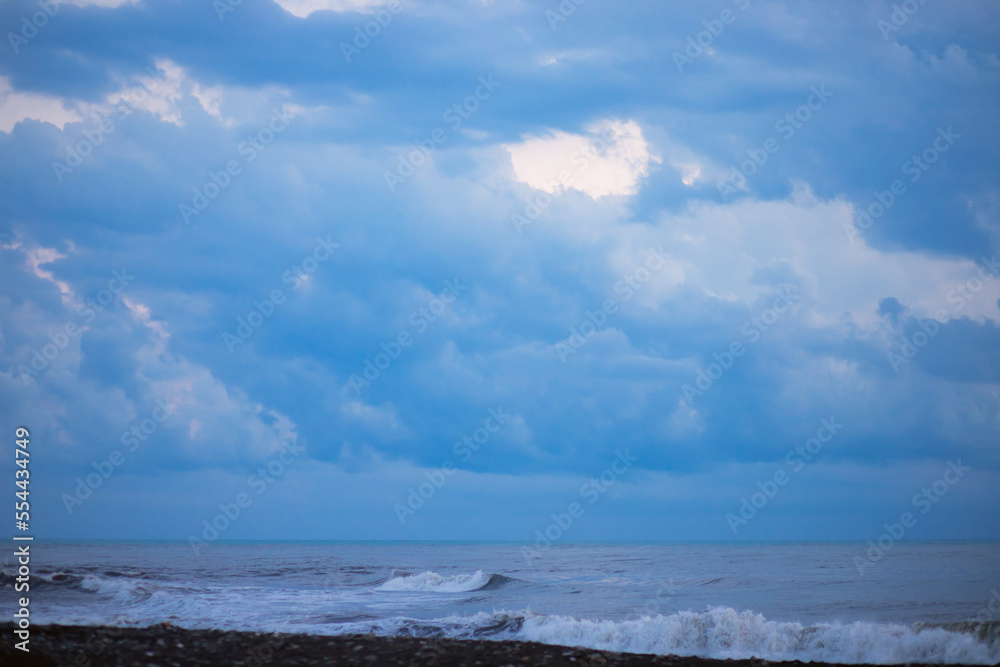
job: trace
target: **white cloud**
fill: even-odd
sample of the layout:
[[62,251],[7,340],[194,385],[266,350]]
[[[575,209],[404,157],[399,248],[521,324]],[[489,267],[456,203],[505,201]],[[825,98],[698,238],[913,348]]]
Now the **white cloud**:
[[156,76],[145,76],[129,81],[122,81],[120,90],[109,95],[101,103],[92,103],[58,98],[35,93],[15,91],[6,78],[0,76],[0,131],[10,132],[17,123],[27,119],[32,119],[50,123],[62,129],[69,123],[108,117],[122,109],[147,111],[157,116],[162,120],[179,126],[183,124],[178,103],[191,84],[185,85],[186,75],[184,69],[169,60],[158,60]]
[[[0,298],[0,314],[5,323],[16,323],[20,345],[7,372],[0,372],[0,390],[25,396],[31,405],[50,416],[51,441],[66,449],[104,446],[99,439],[87,438],[87,429],[99,423],[105,435],[148,415],[148,406],[136,396],[158,397],[166,401],[174,413],[164,424],[166,430],[176,431],[173,440],[166,439],[157,444],[173,448],[170,455],[192,462],[215,464],[226,462],[262,459],[298,438],[294,422],[285,415],[265,407],[215,377],[209,369],[176,353],[169,348],[170,336],[165,322],[155,317],[153,309],[130,294],[120,296],[127,313],[115,307],[100,308],[90,319],[82,311],[81,286],[62,279],[53,268],[75,251],[69,242],[65,252],[15,239],[2,245],[6,249],[19,251],[24,257],[23,271],[59,293],[64,307],[51,310],[41,308],[32,298],[15,305]],[[115,352],[121,362],[131,366],[129,385],[136,390],[128,395],[121,388],[94,383],[79,372],[86,355],[81,348],[82,332],[94,328],[130,330],[129,342]],[[55,343],[66,351],[49,357],[45,371],[24,385],[17,366],[29,364],[34,347]],[[64,344],[50,337],[57,332],[66,332]],[[76,324],[79,333],[68,333],[67,324]]]
[[549,66],[562,64],[567,61],[582,60],[601,58],[607,59],[614,56],[610,52],[594,49],[571,49],[555,53],[550,53],[542,54],[538,60],[538,64],[542,66]]
[[131,5],[138,4],[139,0],[66,0],[67,3],[80,7],[94,6],[102,8],[117,8],[126,5]]
[[666,296],[677,285],[676,276],[682,276],[682,281],[720,299],[751,304],[765,291],[772,289],[768,283],[799,282],[808,293],[810,326],[838,325],[845,314],[862,327],[878,325],[878,301],[894,296],[919,317],[929,318],[941,308],[951,317],[1000,320],[1000,276],[986,282],[960,309],[947,299],[952,290],[977,276],[979,265],[970,259],[941,257],[907,250],[882,250],[868,246],[862,238],[852,243],[844,228],[853,221],[853,206],[841,200],[819,201],[800,183],[790,199],[777,201],[746,200],[730,205],[695,203],[683,214],[664,217],[657,226],[636,224],[605,229],[617,235],[624,248],[612,253],[609,261],[616,270],[623,269],[622,256],[642,257],[644,247],[661,245],[681,271],[657,273],[643,292],[642,297]]
[[193,83],[191,95],[195,97],[206,112],[221,121],[228,127],[235,125],[235,120],[231,118],[224,118],[221,111],[222,97],[222,86],[215,86],[204,88],[197,83]]
[[725,179],[729,177],[729,169],[717,164],[706,157],[695,153],[689,148],[669,139],[662,139],[658,144],[667,164],[677,172],[682,183],[688,186]]
[[355,11],[360,12],[370,12],[376,8],[387,4],[388,0],[276,0],[274,1],[286,11],[300,18],[306,18],[314,12],[325,10],[337,12]]
[[695,163],[679,163],[673,166],[682,173],[682,182],[686,185],[690,186],[701,179],[702,171],[702,165]]
[[124,304],[132,314],[133,318],[140,322],[144,326],[157,333],[161,341],[159,344],[161,350],[166,348],[163,341],[171,336],[162,322],[152,319],[151,310],[146,305],[134,301],[128,297],[121,297]]
[[648,145],[636,121],[622,121],[607,119],[588,127],[586,135],[579,135],[553,130],[548,136],[528,138],[518,144],[503,145],[511,157],[515,179],[537,189],[553,194],[565,188],[576,189],[594,198],[612,195],[633,195],[637,193],[640,179],[648,175],[650,164],[661,160],[650,154]]
[[52,283],[59,288],[61,297],[64,304],[71,304],[75,299],[75,293],[67,282],[59,280],[50,272],[41,268],[42,264],[49,264],[59,259],[65,259],[66,255],[59,253],[56,249],[38,246],[26,251],[28,264],[35,276]]
[[[68,256],[55,249],[37,245],[25,245],[23,241],[16,237],[11,242],[0,245],[3,249],[18,250],[25,255],[25,268],[27,272],[41,279],[51,283],[59,289],[61,301],[65,305],[72,305],[76,307],[82,307],[82,302],[78,300],[72,286],[68,283],[55,277],[51,271],[42,268],[43,265],[48,265],[60,259],[64,259]],[[67,242],[68,248],[71,253],[74,249],[73,242]]]
[[138,81],[139,85],[125,86],[118,92],[108,96],[106,105],[100,105],[95,109],[101,116],[110,113],[110,108],[123,104],[132,108],[145,111],[157,116],[165,122],[181,126],[183,122],[177,102],[183,98],[185,88],[197,87],[198,83],[193,83],[188,86],[184,85],[187,76],[184,69],[170,60],[158,60],[156,64],[157,76],[141,77]]
[[[279,106],[286,112],[296,117],[307,110],[288,101],[290,91],[272,86],[256,89],[215,85],[208,86],[191,78],[183,67],[168,59],[161,59],[142,76],[118,79],[118,90],[97,102],[66,99],[14,90],[6,78],[0,77],[0,132],[10,132],[17,123],[29,118],[51,123],[63,130],[67,123],[82,122],[95,123],[104,118],[118,121],[137,111],[148,112],[163,122],[179,126],[184,126],[183,112],[185,99],[194,99],[209,114],[228,127],[249,123],[259,123],[270,116],[274,108]],[[313,107],[309,111],[317,111],[322,107]],[[223,115],[223,109],[233,115]]]
[[66,108],[64,101],[58,98],[34,93],[15,91],[6,77],[0,77],[0,131],[9,133],[18,122],[27,119],[32,119],[53,124],[62,129],[66,123],[75,122],[82,119],[76,111]]
[[340,405],[339,409],[342,416],[346,421],[361,425],[370,433],[377,434],[381,439],[388,440],[414,436],[412,431],[402,424],[394,404],[390,402],[377,406],[367,404],[360,400],[353,400]]

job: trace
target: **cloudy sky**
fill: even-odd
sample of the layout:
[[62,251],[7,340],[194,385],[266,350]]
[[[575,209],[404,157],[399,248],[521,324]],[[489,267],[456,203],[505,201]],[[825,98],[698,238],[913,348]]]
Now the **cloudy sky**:
[[13,480],[14,426],[31,429],[32,530],[42,537],[211,539],[204,522],[224,526],[218,539],[535,539],[576,501],[581,509],[561,539],[870,539],[907,511],[917,518],[907,538],[1000,538],[1000,158],[1000,5],[983,2],[733,0],[613,3],[596,0],[67,0],[4,0],[0,16],[0,423],[3,429],[3,480]]

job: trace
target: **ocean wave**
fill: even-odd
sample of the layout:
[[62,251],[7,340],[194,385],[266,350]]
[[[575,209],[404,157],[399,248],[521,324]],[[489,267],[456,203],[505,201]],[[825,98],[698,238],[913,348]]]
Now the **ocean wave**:
[[324,614],[296,621],[300,624],[325,625],[341,625],[354,623],[367,622],[378,620],[375,616],[362,613],[354,614]]
[[585,620],[562,616],[527,614],[518,639],[604,650],[728,659],[762,659],[772,661],[818,661],[840,663],[902,664],[907,663],[996,664],[1000,659],[1000,643],[978,638],[970,627],[963,631],[926,627],[857,622],[847,624],[827,623],[808,626],[793,622],[768,621],[763,615],[749,611],[738,612],[729,607],[715,607],[703,612],[684,612],[623,621]]
[[[113,586],[126,584],[124,580],[85,581],[84,588],[95,588],[124,602],[129,624],[148,625],[167,620],[183,626],[275,632],[301,632],[338,635],[358,633],[429,638],[509,640],[528,641],[609,651],[724,659],[750,659],[857,664],[972,664],[991,665],[1000,663],[1000,623],[891,624],[866,622],[806,624],[766,619],[762,614],[723,607],[622,620],[581,619],[569,616],[505,610],[433,618],[375,617],[360,610],[327,611],[296,620],[265,615],[251,618],[224,613],[233,607],[215,600],[193,599],[182,590],[163,590],[137,605],[141,591]],[[493,576],[480,573],[444,577],[431,572],[395,578],[392,590],[446,592],[478,590],[490,582]],[[115,622],[94,618],[87,623]],[[66,622],[55,617],[47,622]]]
[[142,578],[116,577],[110,577],[98,575],[85,575],[80,586],[84,590],[113,598],[120,601],[134,601],[147,598],[153,593],[154,587],[151,583]]
[[939,628],[949,631],[970,634],[985,642],[993,644],[1000,644],[1000,621],[989,621],[985,622],[971,621],[963,622],[937,623],[920,623],[915,625],[913,629],[922,630]]
[[581,619],[565,616],[503,611],[429,620],[393,618],[341,625],[336,633],[372,632],[380,635],[462,639],[518,640],[610,651],[723,659],[750,659],[857,664],[996,664],[1000,659],[1000,642],[993,624],[944,624],[952,628],[922,624],[912,626],[861,622],[807,625],[791,622],[768,621],[763,615],[749,611],[738,612],[728,607],[715,607],[702,612],[684,612],[622,621]]
[[[64,588],[80,588],[83,582],[86,577],[64,572],[52,572],[48,573],[35,571],[31,574],[30,581],[30,586],[36,589],[61,587]],[[0,573],[0,587],[13,587],[17,581],[17,576],[16,571],[10,572],[4,571]]]
[[461,574],[449,576],[444,576],[429,571],[412,575],[394,576],[380,585],[375,590],[381,591],[400,592],[458,593],[497,589],[516,580],[497,574],[485,574],[480,570],[473,574]]
[[[96,574],[65,572],[47,572],[37,571],[31,574],[30,585],[33,589],[72,589],[112,597],[123,601],[141,599],[148,596],[156,585],[147,579],[143,573],[137,573],[139,577],[114,571]],[[0,574],[0,579],[4,586],[15,583],[15,575],[4,572]]]
[[[154,582],[147,579],[72,571],[33,574],[32,586],[71,588],[94,597],[89,605],[73,604],[46,617],[46,622],[101,623],[144,625],[167,621],[187,627],[340,634],[373,632],[378,635],[465,639],[518,640],[612,651],[725,659],[751,659],[858,664],[1000,664],[1000,623],[969,622],[900,624],[858,621],[851,623],[830,622],[810,624],[771,620],[756,612],[720,607],[621,620],[591,619],[506,610],[421,618],[385,615],[386,597],[375,592],[435,595],[472,593],[451,598],[451,602],[504,603],[493,593],[473,593],[508,586],[527,587],[528,583],[501,575],[483,573],[444,575],[429,571],[417,574],[397,572],[376,587],[360,593],[339,592],[235,587],[194,587],[189,583]],[[294,600],[304,611],[297,617],[274,612]],[[247,599],[256,599],[255,613],[247,613]],[[405,600],[423,607],[419,597],[409,596]],[[429,597],[426,601],[437,606],[443,598]],[[113,608],[122,618],[104,617]]]
[[394,617],[356,623],[347,623],[334,628],[327,627],[318,631],[337,634],[356,634],[371,633],[383,636],[399,636],[429,638],[470,639],[514,639],[523,626],[526,614],[499,611],[490,613],[482,612],[468,616],[452,616],[435,619],[416,619],[401,617]]
[[[30,583],[33,588],[63,588],[80,589],[96,592],[132,586],[133,582],[150,581],[157,579],[155,576],[142,571],[101,570],[92,566],[64,571],[56,570],[37,569],[31,572]],[[14,568],[0,571],[0,587],[13,586],[16,582],[17,572]]]

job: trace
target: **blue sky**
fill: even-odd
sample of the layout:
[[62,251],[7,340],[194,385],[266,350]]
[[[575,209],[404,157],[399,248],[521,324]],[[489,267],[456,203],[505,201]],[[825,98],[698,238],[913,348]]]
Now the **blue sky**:
[[42,537],[188,538],[242,499],[241,513],[220,532],[223,538],[346,539],[532,539],[575,501],[585,510],[560,539],[870,539],[907,510],[918,517],[907,538],[1000,538],[1000,270],[995,259],[1000,247],[1000,7],[984,2],[597,2],[298,0],[188,1],[72,0],[58,5],[16,0],[0,4],[0,387],[4,479],[13,479],[12,429],[31,428],[33,528]]

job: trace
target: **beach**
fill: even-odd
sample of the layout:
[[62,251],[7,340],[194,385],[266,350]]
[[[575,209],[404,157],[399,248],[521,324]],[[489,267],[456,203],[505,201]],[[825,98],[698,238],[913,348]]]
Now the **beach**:
[[189,630],[166,624],[143,628],[120,628],[104,626],[40,626],[32,628],[29,654],[13,648],[13,626],[5,624],[0,645],[0,664],[34,666],[112,667],[142,665],[169,667],[243,665],[247,667],[336,665],[420,667],[543,665],[554,667],[651,666],[720,667],[750,667],[833,663],[773,662],[759,660],[725,660],[598,651],[530,642],[466,640],[358,635],[336,636],[234,632],[211,630]]
[[[892,549],[891,562],[871,565],[860,578],[851,560],[863,544],[567,544],[550,546],[528,564],[518,543],[421,544],[309,543],[215,544],[195,558],[184,543],[49,543],[33,554],[30,593],[31,647],[63,664],[99,666],[101,654],[137,655],[163,665],[189,664],[200,655],[213,655],[214,664],[264,665],[277,654],[292,664],[318,664],[320,656],[338,656],[338,665],[373,656],[383,664],[396,664],[391,656],[423,655],[421,664],[537,664],[590,664],[594,650],[665,656],[839,664],[997,664],[1000,660],[1000,626],[990,610],[1000,553],[993,544],[899,544]],[[0,600],[0,612],[10,620],[15,612],[13,594]],[[177,647],[174,626],[199,629]],[[0,574],[5,588],[18,584],[13,569]],[[630,657],[620,664],[640,664],[654,659]],[[276,645],[274,636],[293,639]],[[575,655],[563,646],[581,647]]]

